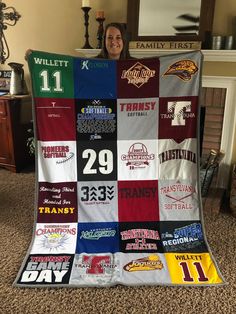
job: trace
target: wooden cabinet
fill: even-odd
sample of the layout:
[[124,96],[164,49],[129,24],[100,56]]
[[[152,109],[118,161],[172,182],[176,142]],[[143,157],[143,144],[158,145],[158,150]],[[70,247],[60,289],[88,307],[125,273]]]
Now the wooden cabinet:
[[25,167],[33,161],[31,156],[29,155],[29,151],[27,145],[27,139],[30,135],[27,130],[32,127],[31,121],[32,117],[31,100],[31,96],[17,96],[13,97],[7,96],[1,96],[0,99],[0,166],[10,170],[14,172],[19,172]]

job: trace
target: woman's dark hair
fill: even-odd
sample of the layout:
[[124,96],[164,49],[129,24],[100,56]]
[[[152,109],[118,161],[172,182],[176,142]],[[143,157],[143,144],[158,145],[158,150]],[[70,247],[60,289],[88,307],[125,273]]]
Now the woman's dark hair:
[[106,40],[106,34],[109,27],[114,27],[118,29],[120,31],[123,43],[123,48],[120,55],[120,59],[128,59],[133,58],[130,56],[129,49],[129,45],[127,37],[126,30],[124,24],[120,23],[110,23],[106,25],[103,36],[102,49],[97,58],[100,58],[109,59],[108,51],[107,51],[105,42]]

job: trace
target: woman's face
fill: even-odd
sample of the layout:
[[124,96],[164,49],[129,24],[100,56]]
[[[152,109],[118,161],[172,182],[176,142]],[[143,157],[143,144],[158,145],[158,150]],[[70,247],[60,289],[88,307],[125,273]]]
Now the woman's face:
[[120,57],[120,55],[124,45],[120,30],[115,27],[108,27],[106,34],[105,43],[109,58],[110,59],[119,59]]

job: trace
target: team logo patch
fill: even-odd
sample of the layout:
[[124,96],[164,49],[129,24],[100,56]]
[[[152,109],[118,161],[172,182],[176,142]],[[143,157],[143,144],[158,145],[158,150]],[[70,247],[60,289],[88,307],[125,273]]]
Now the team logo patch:
[[41,147],[42,153],[44,158],[47,159],[57,159],[55,164],[59,164],[67,162],[69,160],[74,157],[74,153],[72,152],[70,152],[70,147],[67,145],[59,145],[61,146],[52,145],[48,146],[46,145]]
[[114,197],[115,188],[113,184],[113,186],[105,185],[101,185],[96,187],[95,186],[89,187],[91,186],[82,186],[81,189],[82,194],[81,201],[86,203],[87,205],[98,204],[109,204],[110,202]]
[[122,112],[126,112],[128,117],[139,116],[147,116],[149,112],[155,111],[156,101],[147,101],[143,100],[145,101],[129,102],[121,102],[120,105],[120,111]]
[[186,119],[191,118],[195,118],[195,114],[191,112],[191,102],[189,101],[175,101],[171,102],[168,102],[167,107],[168,105],[168,110],[167,114],[163,114],[162,113],[161,118],[170,118],[171,120],[171,125],[174,126],[185,126],[186,124]]
[[68,236],[65,234],[58,232],[56,233],[52,233],[45,235],[45,236],[42,241],[42,246],[49,249],[51,251],[56,250],[60,248],[64,249],[66,245],[68,240]]
[[173,228],[166,226],[166,228],[170,230],[161,234],[162,241],[164,248],[165,252],[187,251],[187,250],[202,251],[206,250],[206,245],[205,247],[203,233],[201,223],[197,222],[192,223],[181,226],[177,226],[177,223]]
[[115,268],[116,270],[118,266],[115,262],[114,264],[114,259],[109,255],[101,254],[103,255],[79,255],[79,257],[74,266],[78,270],[76,271],[80,271],[80,277],[86,279],[88,275],[97,276],[103,275],[107,276],[111,276],[113,273]]
[[[46,109],[51,109],[51,111],[46,113],[46,116],[49,118],[61,118],[61,112],[57,109],[62,109],[62,108],[59,104],[58,106],[56,101],[52,101],[46,106],[37,106],[37,110]],[[66,109],[70,109],[70,106],[65,106],[67,105],[63,106],[63,110],[65,107]]]
[[136,143],[135,143],[130,147],[127,155],[123,154],[121,157],[122,162],[123,161],[127,161],[126,165],[130,167],[130,169],[139,168],[143,168],[149,165],[149,160],[154,160],[155,156],[154,154],[149,154],[147,148],[143,143],[138,142]]
[[184,210],[192,209],[192,203],[188,200],[194,195],[192,194],[196,193],[195,187],[189,184],[182,184],[179,182],[176,183],[171,185],[161,187],[160,189],[160,193],[161,195],[165,195],[166,197],[169,201],[168,203],[164,204],[164,208],[168,210],[179,209],[186,209]]
[[150,201],[151,199],[155,199],[155,198],[158,194],[158,188],[156,187],[120,187],[119,190],[119,195],[121,199],[126,199],[124,200],[131,199],[139,199],[139,200],[143,198],[145,199],[145,198],[149,200]]
[[31,255],[28,259],[25,267],[21,277],[21,282],[31,284],[41,284],[45,283],[52,284],[64,284],[69,282],[70,273],[73,261],[73,255],[61,255]]
[[131,243],[126,243],[125,248],[125,250],[157,250],[157,243],[153,242],[148,243],[148,240],[157,241],[155,240],[160,240],[159,232],[157,230],[143,229],[134,229],[130,230],[125,230],[120,233],[121,235],[121,239],[122,241],[126,241],[135,240],[135,242]]
[[78,238],[81,241],[77,241],[77,253],[84,253],[82,252],[91,253],[101,253],[108,252],[113,253],[119,251],[118,231],[118,227],[116,222],[111,222],[107,223],[102,222],[98,223],[78,223]]
[[73,222],[77,221],[77,196],[75,192],[76,190],[76,182],[58,182],[56,183],[40,182],[39,185],[38,211],[38,222],[40,223],[44,222],[47,223],[52,222],[57,223]]
[[189,150],[183,149],[172,149],[163,152],[159,154],[159,158],[160,164],[166,162],[166,161],[175,160],[181,159],[189,161],[193,163],[196,163],[196,154],[193,152]]
[[81,234],[80,239],[85,238],[83,239],[90,240],[99,240],[101,238],[109,237],[107,238],[114,237],[116,235],[116,231],[115,229],[107,228],[105,229],[94,229],[83,231],[81,231]]
[[160,270],[164,267],[162,262],[161,261],[159,256],[155,254],[154,254],[147,257],[134,260],[133,260],[127,264],[123,267],[124,270],[130,272],[139,271],[143,271]]
[[167,71],[163,74],[164,76],[169,75],[174,75],[178,77],[184,81],[188,81],[191,80],[192,76],[193,75],[198,72],[198,68],[195,62],[191,60],[185,59],[187,60],[183,60],[176,62],[169,67]]
[[127,70],[123,70],[122,72],[121,79],[126,79],[128,80],[128,84],[132,84],[138,88],[139,88],[146,83],[147,83],[150,78],[155,76],[156,71],[154,70],[149,69],[148,67],[144,65],[139,62],[136,62],[132,67]]
[[80,139],[101,140],[105,134],[109,136],[109,134],[113,134],[116,130],[116,111],[114,102],[107,100],[102,100],[104,101],[94,99],[96,100],[91,101],[89,100],[85,100],[78,102],[77,121],[77,130]]
[[81,60],[80,65],[81,70],[88,70],[99,69],[97,70],[108,68],[108,64],[104,62],[97,62],[93,60],[93,62],[90,61],[92,60]]
[[120,274],[119,265],[119,261],[114,254],[104,253],[106,254],[76,254],[75,257],[71,276],[70,283],[77,284],[82,286],[89,283],[93,285],[106,285],[119,280]]
[[83,264],[86,268],[87,270],[85,271],[89,274],[93,274],[95,275],[100,274],[104,274],[106,270],[107,269],[111,269],[117,266],[115,265],[113,265],[112,262],[111,258],[109,255],[97,256],[90,256],[84,255],[83,258]]
[[53,224],[37,224],[35,232],[35,240],[32,249],[32,253],[36,253],[40,252],[47,253],[65,253],[63,252],[72,253],[75,248],[77,231],[76,224],[73,223],[69,224]]

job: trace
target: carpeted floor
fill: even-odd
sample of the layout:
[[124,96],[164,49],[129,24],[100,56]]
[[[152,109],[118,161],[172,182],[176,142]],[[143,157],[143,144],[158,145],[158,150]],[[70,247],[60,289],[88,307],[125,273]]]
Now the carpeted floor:
[[34,206],[35,174],[30,169],[21,173],[16,174],[0,168],[0,235],[1,251],[0,266],[0,314],[32,314],[51,313],[55,314],[72,313],[132,314],[150,314],[165,314],[169,313],[184,314],[220,313],[227,314],[236,313],[236,219],[228,213],[222,213],[215,215],[205,214],[205,224],[208,241],[219,267],[228,284],[220,287],[172,287],[154,286],[130,287],[118,286],[111,288],[81,288],[73,289],[59,288],[53,289],[29,288],[13,288],[12,284],[17,274],[30,243],[32,235],[32,229],[34,221]]

